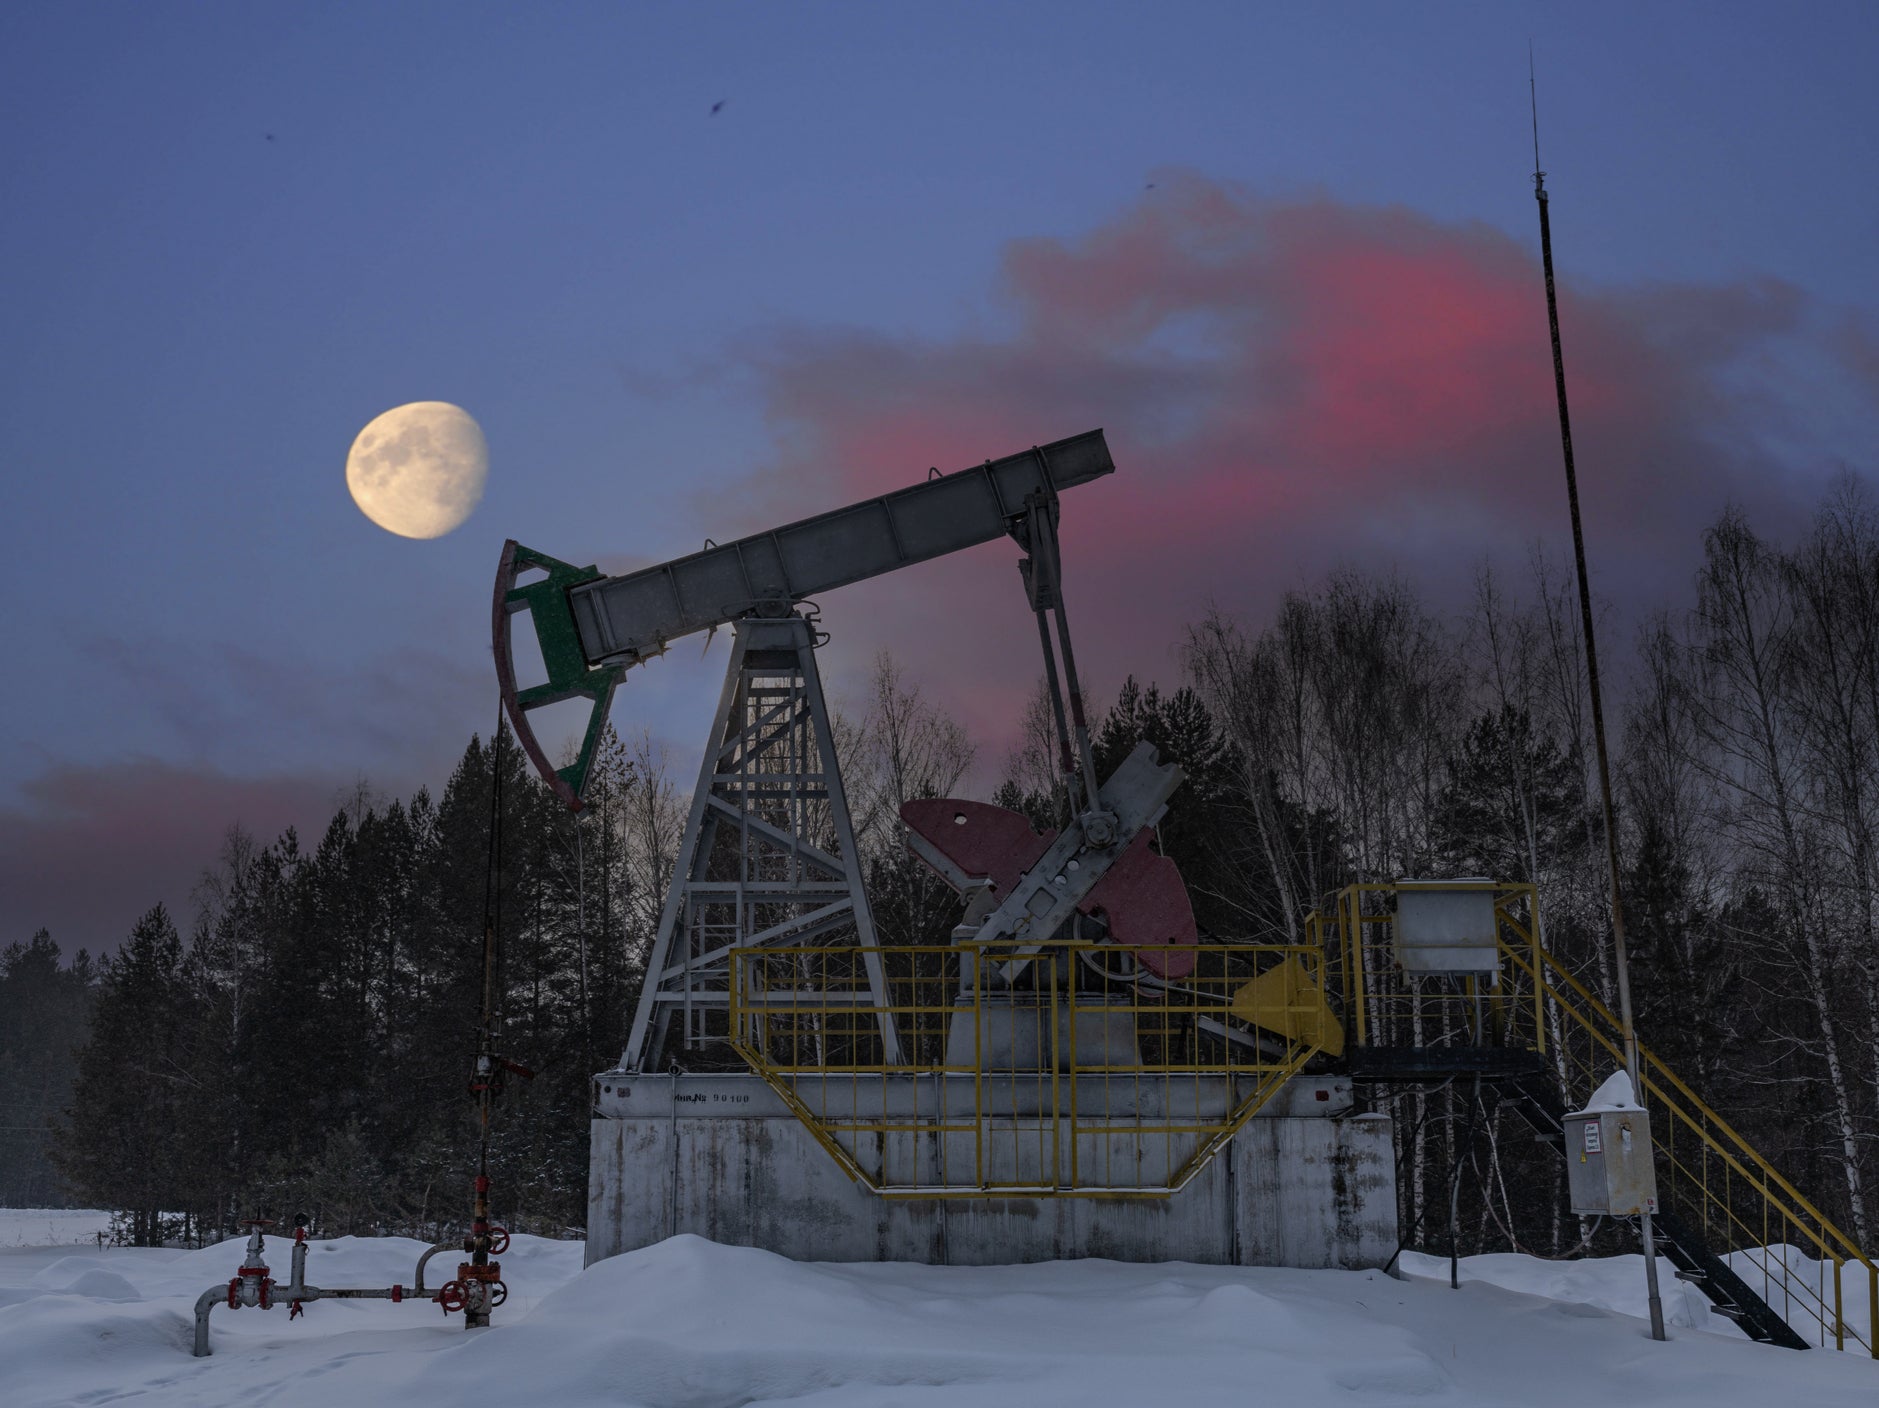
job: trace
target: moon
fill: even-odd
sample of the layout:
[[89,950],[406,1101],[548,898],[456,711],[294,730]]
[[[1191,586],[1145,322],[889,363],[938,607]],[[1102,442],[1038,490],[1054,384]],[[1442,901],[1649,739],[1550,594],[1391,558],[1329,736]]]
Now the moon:
[[479,425],[468,413],[451,403],[428,401],[400,405],[372,419],[352,443],[346,466],[347,484],[354,502],[371,521],[394,534],[415,539],[433,539],[453,531],[467,520],[484,494],[488,464],[487,446]]

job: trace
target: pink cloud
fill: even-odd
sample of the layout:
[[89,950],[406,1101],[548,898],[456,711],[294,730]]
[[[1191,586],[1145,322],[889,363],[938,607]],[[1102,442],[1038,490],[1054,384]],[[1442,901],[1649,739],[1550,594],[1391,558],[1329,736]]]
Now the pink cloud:
[[[781,334],[758,357],[783,455],[760,482],[769,523],[912,482],[934,464],[946,470],[1100,425],[1106,428],[1119,473],[1065,497],[1063,529],[1069,599],[1081,653],[1102,689],[1128,672],[1170,679],[1181,628],[1211,601],[1261,616],[1284,588],[1308,583],[1339,562],[1404,571],[1438,602],[1458,600],[1478,561],[1497,552],[1517,563],[1534,537],[1564,540],[1564,500],[1551,362],[1536,239],[1324,199],[1273,202],[1190,175],[1159,179],[1156,194],[1080,239],[1015,241],[1005,253],[1001,294],[1010,332],[927,341],[862,331]],[[1762,439],[1771,400],[1744,394],[1741,370],[1778,339],[1811,336],[1801,295],[1773,279],[1717,285],[1593,288],[1562,274],[1561,305],[1582,490],[1599,589],[1621,603],[1680,594],[1704,524],[1728,499],[1782,508],[1793,483]],[[1001,738],[1038,664],[1008,543],[856,588],[823,604],[842,661],[890,644],[933,681],[966,717]]]
[[199,875],[215,862],[229,826],[239,824],[264,843],[270,843],[288,826],[299,826],[303,845],[314,846],[340,804],[343,785],[338,777],[295,775],[243,778],[146,759],[122,763],[60,766],[34,778],[22,788],[24,806],[0,810],[0,945],[29,938],[34,930],[45,926],[68,956],[83,946],[95,953],[113,951],[142,913],[162,901],[185,934],[194,920],[192,892]]

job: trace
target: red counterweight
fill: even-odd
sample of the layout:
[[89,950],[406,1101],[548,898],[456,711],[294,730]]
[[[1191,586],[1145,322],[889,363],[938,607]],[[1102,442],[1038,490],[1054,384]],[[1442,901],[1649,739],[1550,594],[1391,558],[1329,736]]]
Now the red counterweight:
[[[905,803],[900,810],[912,850],[959,892],[988,879],[999,896],[1004,896],[1041,859],[1059,834],[1054,828],[1039,835],[1023,814],[985,803],[952,799],[919,799]],[[1195,944],[1198,933],[1187,891],[1175,863],[1152,849],[1149,830],[1142,831],[1077,906],[1079,913],[1104,920],[1112,943],[1134,950],[1139,961],[1160,978],[1180,978],[1193,971],[1194,957],[1189,951],[1157,952],[1162,946]]]

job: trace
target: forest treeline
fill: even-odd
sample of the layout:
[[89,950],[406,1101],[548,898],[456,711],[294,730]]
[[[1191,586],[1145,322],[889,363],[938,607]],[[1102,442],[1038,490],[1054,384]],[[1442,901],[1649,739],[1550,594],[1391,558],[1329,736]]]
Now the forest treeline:
[[[485,908],[498,896],[504,1050],[539,1075],[506,1091],[494,1130],[495,1181],[508,1224],[551,1232],[581,1227],[585,1209],[588,1077],[618,1059],[688,800],[657,748],[608,736],[585,818],[569,817],[531,776],[514,747],[473,739],[438,796],[349,799],[315,845],[230,832],[186,922],[153,908],[111,958],[61,961],[46,935],[0,953],[0,1120],[0,1203],[71,1198],[130,1211],[132,1236],[157,1238],[164,1212],[214,1232],[249,1205],[311,1212],[323,1230],[436,1230],[461,1218],[474,1124],[465,1084],[478,1021]],[[1798,544],[1770,544],[1733,510],[1709,528],[1691,600],[1642,623],[1627,681],[1608,700],[1640,1034],[1829,1214],[1870,1245],[1879,1108],[1879,514],[1850,480],[1831,492]],[[1145,737],[1188,772],[1161,836],[1190,884],[1205,936],[1297,942],[1311,907],[1350,881],[1480,874],[1539,886],[1547,943],[1595,993],[1613,993],[1604,863],[1577,609],[1568,578],[1538,554],[1516,581],[1482,570],[1466,613],[1438,618],[1404,581],[1344,571],[1286,597],[1263,622],[1211,614],[1185,634],[1185,678],[1167,689],[1125,681],[1099,727],[1099,771]],[[942,942],[955,917],[951,895],[902,848],[894,813],[902,799],[950,793],[975,771],[973,743],[884,656],[838,737],[882,943]],[[1536,1228],[1532,1209],[1558,1198],[1502,1185],[1469,1210],[1463,1249],[1572,1243],[1557,1214]],[[1405,1227],[1419,1226],[1454,1149],[1456,1110],[1415,1096],[1403,1183]],[[995,799],[1048,821],[1056,809],[1048,710],[1035,699]],[[499,790],[501,849],[491,888],[491,812]]]

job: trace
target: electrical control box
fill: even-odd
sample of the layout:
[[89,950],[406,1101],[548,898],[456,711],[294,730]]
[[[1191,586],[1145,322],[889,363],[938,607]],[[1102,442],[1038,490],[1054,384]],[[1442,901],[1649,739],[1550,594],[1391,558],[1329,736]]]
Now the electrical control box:
[[1498,927],[1493,886],[1484,881],[1403,881],[1399,882],[1394,934],[1397,961],[1406,972],[1420,974],[1486,975],[1499,973]]
[[1564,1117],[1565,1156],[1568,1162],[1570,1206],[1575,1213],[1629,1216],[1658,1210],[1653,1153],[1648,1111],[1635,1107],[1571,1112]]

